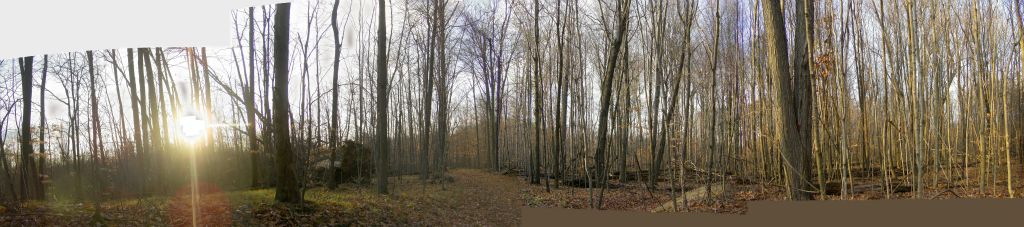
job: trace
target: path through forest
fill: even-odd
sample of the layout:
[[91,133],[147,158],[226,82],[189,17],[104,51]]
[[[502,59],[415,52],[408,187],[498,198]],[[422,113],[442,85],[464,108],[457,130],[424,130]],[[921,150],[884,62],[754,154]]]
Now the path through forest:
[[[453,197],[449,199],[436,201],[439,206],[433,211],[438,213],[432,217],[440,219],[435,223],[442,223],[446,225],[491,226],[516,226],[520,221],[521,214],[520,210],[524,203],[522,189],[525,182],[519,178],[490,173],[482,170],[470,169],[460,169],[449,172],[455,180],[445,187],[452,192],[447,194]],[[421,207],[425,209],[430,209],[430,207]]]

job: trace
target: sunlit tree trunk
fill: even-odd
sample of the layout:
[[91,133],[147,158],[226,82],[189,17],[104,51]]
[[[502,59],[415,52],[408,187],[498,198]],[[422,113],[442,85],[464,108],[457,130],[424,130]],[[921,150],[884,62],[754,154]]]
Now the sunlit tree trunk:
[[[806,200],[811,198],[807,182],[810,170],[809,160],[810,150],[810,99],[809,66],[806,58],[801,59],[806,53],[806,37],[802,37],[806,31],[806,22],[798,22],[796,39],[801,41],[795,43],[798,68],[793,84],[788,63],[787,44],[782,9],[779,1],[771,0],[765,0],[763,6],[768,44],[768,59],[769,71],[779,82],[777,98],[782,110],[784,130],[783,137],[787,175],[788,175],[789,197],[795,200]],[[798,10],[804,6],[804,1],[798,0]]]

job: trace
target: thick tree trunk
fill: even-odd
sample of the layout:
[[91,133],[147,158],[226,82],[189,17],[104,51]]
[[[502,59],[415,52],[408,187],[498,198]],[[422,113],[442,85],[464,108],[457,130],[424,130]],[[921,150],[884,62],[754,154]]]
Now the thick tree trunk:
[[796,200],[803,200],[812,199],[809,194],[810,188],[802,183],[810,176],[811,135],[812,127],[811,115],[812,111],[812,82],[813,78],[811,66],[814,32],[813,27],[814,11],[815,5],[812,0],[796,0],[796,8],[803,14],[796,20],[794,45],[797,49],[794,52],[797,67],[794,71],[792,92],[793,105],[791,111],[786,111],[788,116],[794,117],[793,121],[783,120],[789,122],[787,129],[787,150],[791,167],[789,183],[794,186],[791,190],[792,198]]
[[[718,128],[717,107],[717,79],[718,75],[717,71],[718,61],[718,55],[720,32],[720,22],[721,18],[720,13],[720,0],[716,0],[715,12],[714,39],[712,49],[711,67],[710,71],[712,83],[709,91],[711,94],[710,104],[711,118],[709,150],[706,169],[707,170],[706,185],[707,183],[705,201],[711,201],[713,196],[710,185],[712,181],[716,158],[714,157],[717,152],[720,156],[723,152],[716,150],[718,139],[717,141],[718,135],[716,132]],[[725,175],[723,170],[723,176]]]
[[379,0],[379,6],[377,40],[377,77],[376,134],[374,142],[374,152],[376,160],[377,192],[381,194],[388,194],[388,160],[389,144],[387,131],[388,127],[388,114],[387,110],[388,98],[387,54],[387,40],[385,31],[385,0]]
[[[765,0],[763,8],[767,33],[769,73],[779,80],[779,87],[776,94],[782,110],[784,131],[782,135],[784,144],[784,157],[787,164],[787,170],[789,189],[789,198],[796,200],[804,200],[811,199],[807,178],[810,173],[809,157],[810,153],[810,79],[806,45],[806,35],[807,30],[805,20],[799,19],[796,38],[798,70],[795,83],[791,83],[792,78],[789,69],[786,37],[782,9],[779,1],[773,0]],[[798,9],[802,9],[805,0],[797,0]]]
[[38,173],[36,167],[36,162],[33,158],[33,152],[30,126],[31,124],[31,110],[33,71],[33,56],[20,58],[19,61],[21,74],[23,102],[22,115],[20,134],[20,140],[22,172],[22,198],[36,200],[44,198],[41,189],[37,188],[41,185]]
[[277,183],[275,201],[283,203],[301,203],[303,199],[298,188],[298,184],[295,173],[295,164],[290,135],[290,107],[288,99],[288,84],[289,80],[288,65],[290,3],[277,3],[274,19],[274,69],[273,106],[274,112],[273,116],[274,134],[276,145]]
[[449,104],[450,98],[447,55],[446,51],[447,45],[447,37],[448,19],[446,12],[448,0],[437,0],[435,3],[434,15],[435,13],[435,22],[437,27],[435,46],[437,53],[436,65],[438,65],[438,69],[436,75],[438,82],[436,86],[437,91],[438,109],[438,131],[436,132],[437,138],[435,153],[434,164],[435,174],[443,180],[447,165],[447,161],[446,157],[448,148],[448,138],[450,127]]

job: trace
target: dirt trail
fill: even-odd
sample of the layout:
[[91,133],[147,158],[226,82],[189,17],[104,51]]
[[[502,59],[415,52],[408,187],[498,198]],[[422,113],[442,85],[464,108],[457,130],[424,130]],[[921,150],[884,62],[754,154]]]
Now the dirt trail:
[[521,189],[523,185],[521,181],[514,177],[498,175],[480,170],[460,169],[449,172],[456,179],[448,189],[457,191],[452,195],[461,195],[463,198],[450,198],[456,207],[444,211],[453,213],[445,216],[454,218],[452,224],[475,226],[519,226],[521,214],[520,208],[524,205]]

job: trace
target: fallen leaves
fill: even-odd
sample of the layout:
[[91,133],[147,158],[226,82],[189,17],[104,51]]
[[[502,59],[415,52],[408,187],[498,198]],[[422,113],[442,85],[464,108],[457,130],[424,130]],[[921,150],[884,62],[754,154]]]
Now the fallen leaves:
[[[200,184],[198,188],[197,204],[193,204],[191,191],[191,187],[185,187],[178,190],[173,198],[168,201],[167,208],[168,219],[172,226],[193,226],[193,221],[203,226],[231,226],[232,220],[231,210],[226,195],[215,186],[207,184]],[[193,219],[193,208],[197,215]]]
[[[451,170],[453,181],[444,181],[444,185],[433,183],[423,184],[413,176],[393,178],[391,182],[395,191],[390,195],[379,195],[366,185],[344,184],[334,191],[316,187],[305,192],[306,203],[298,205],[288,205],[278,204],[273,201],[274,189],[269,189],[223,192],[211,185],[199,185],[198,223],[203,226],[334,226],[394,225],[435,226],[465,225],[480,226],[514,226],[518,224],[522,201],[519,195],[522,185],[517,178],[493,174],[478,170]],[[98,209],[90,202],[79,203],[41,202],[23,203],[19,209],[0,208],[0,226],[190,226],[192,222],[192,206],[191,188],[185,187],[168,197],[154,197],[104,202]]]
[[[454,181],[443,183],[423,183],[414,176],[393,177],[391,181],[394,194],[386,195],[377,194],[369,185],[345,184],[334,190],[315,188],[305,191],[305,203],[296,206],[274,203],[274,189],[265,189],[224,192],[210,185],[200,185],[199,218],[201,226],[361,226],[365,225],[434,226],[468,225],[473,226],[518,226],[521,206],[589,209],[592,197],[596,201],[600,189],[577,188],[564,186],[547,191],[544,185],[529,185],[525,178],[495,174],[481,170],[451,170],[451,176]],[[108,201],[99,206],[90,201],[77,203],[36,201],[0,206],[0,226],[189,226],[192,222],[191,188],[185,187],[172,196]],[[674,193],[677,197],[683,194],[677,187],[673,193],[664,181],[655,189],[648,189],[644,183],[636,181],[626,182],[612,181],[617,187],[604,190],[602,210],[633,210],[669,212],[675,211],[745,214],[747,201],[786,199],[784,187],[763,184],[743,183],[731,179],[725,187],[713,186],[711,199],[705,199],[705,184],[689,183],[685,189],[688,200],[682,209],[669,209]],[[938,199],[953,198],[1006,197],[997,190],[983,190],[976,187],[939,185],[927,188],[923,195]],[[859,194],[846,195],[846,200],[885,199],[884,191],[869,190]],[[911,198],[913,192],[891,194],[892,199]],[[840,199],[839,196],[827,195],[816,199]],[[858,184],[877,184],[862,179]],[[689,176],[687,182],[702,182]],[[683,206],[683,200],[678,200],[676,204]]]

